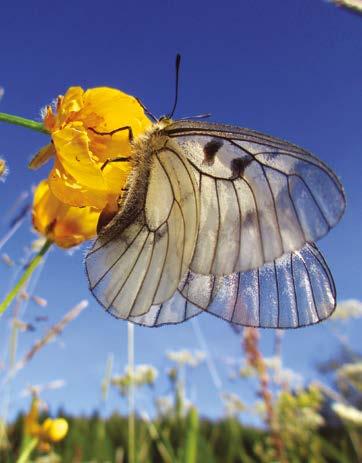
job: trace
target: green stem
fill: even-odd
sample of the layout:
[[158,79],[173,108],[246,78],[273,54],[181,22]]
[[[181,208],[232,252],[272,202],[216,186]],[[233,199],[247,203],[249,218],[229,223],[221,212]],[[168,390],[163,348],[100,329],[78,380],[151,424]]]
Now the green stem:
[[31,129],[42,133],[49,134],[49,133],[44,126],[44,124],[40,122],[37,122],[32,120],[17,116],[4,113],[0,113],[0,121],[15,125],[17,125]]
[[29,461],[29,457],[33,451],[36,447],[38,443],[38,438],[31,438],[33,439],[29,440],[23,449],[16,463],[26,463]]
[[7,295],[3,301],[0,305],[0,315],[6,310],[12,301],[19,292],[24,284],[32,274],[41,262],[43,257],[51,246],[53,242],[47,240],[41,249],[36,256],[32,259],[24,272],[18,281],[12,289]]
[[128,389],[128,455],[128,463],[136,463],[136,441],[135,418],[135,396],[134,373],[134,324],[130,322],[127,323],[128,347],[128,366],[130,377],[130,385]]

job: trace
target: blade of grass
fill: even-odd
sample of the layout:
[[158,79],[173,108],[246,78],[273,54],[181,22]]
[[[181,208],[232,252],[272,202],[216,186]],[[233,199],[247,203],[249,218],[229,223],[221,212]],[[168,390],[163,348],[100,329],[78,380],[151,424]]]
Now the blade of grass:
[[146,425],[151,438],[155,443],[159,452],[163,459],[164,463],[176,463],[177,461],[176,455],[174,454],[171,443],[167,440],[165,438],[158,430],[156,425],[151,421],[146,412],[143,412],[141,416]]
[[0,315],[5,311],[26,282],[32,274],[42,261],[44,256],[52,245],[51,241],[47,240],[43,246],[40,250],[31,261],[18,281],[12,289],[7,295],[3,301],[0,305]]
[[184,459],[184,463],[197,463],[198,459],[197,458],[197,450],[199,427],[199,418],[197,410],[195,407],[192,407],[189,413],[187,421],[187,430],[185,446]]

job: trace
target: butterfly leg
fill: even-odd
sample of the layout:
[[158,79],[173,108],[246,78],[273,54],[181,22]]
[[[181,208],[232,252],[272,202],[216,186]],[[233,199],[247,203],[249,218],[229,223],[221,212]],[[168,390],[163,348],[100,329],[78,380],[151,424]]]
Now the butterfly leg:
[[[112,136],[112,135],[121,131],[128,130],[129,141],[132,142],[134,138],[132,130],[133,129],[129,126],[123,126],[125,127],[121,127],[109,132],[100,132],[90,127],[89,130],[98,135],[107,136]],[[130,157],[124,157],[120,156],[112,159],[108,159],[105,161],[101,167],[101,171],[102,170],[111,162],[128,162],[130,161]]]
[[129,162],[131,159],[131,157],[120,157],[122,156],[111,159],[107,159],[103,164],[101,167],[101,171],[102,170],[110,163],[119,162]]
[[100,132],[95,129],[91,127],[89,127],[89,130],[98,135],[107,136],[111,136],[121,131],[127,130],[128,132],[129,141],[132,142],[134,138],[131,126],[123,126],[125,127],[121,127],[108,132]]

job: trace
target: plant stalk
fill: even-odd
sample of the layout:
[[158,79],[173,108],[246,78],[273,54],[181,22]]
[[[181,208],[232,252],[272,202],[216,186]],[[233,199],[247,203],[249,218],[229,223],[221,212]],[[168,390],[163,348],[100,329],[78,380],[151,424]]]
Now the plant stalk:
[[21,452],[21,453],[16,463],[25,463],[29,462],[29,457],[36,447],[38,443],[38,438],[31,438],[26,444]]
[[128,454],[128,459],[129,463],[136,463],[135,448],[135,403],[134,376],[134,324],[130,322],[127,323],[128,347],[128,367],[130,378],[130,384],[128,390]]
[[12,289],[7,295],[3,301],[0,305],[0,315],[5,311],[34,271],[42,261],[44,256],[51,246],[52,242],[48,239],[35,257],[31,260],[26,269],[18,281]]
[[26,128],[46,134],[50,134],[49,133],[44,126],[44,124],[40,122],[38,122],[18,116],[12,115],[5,113],[0,113],[0,121],[14,125],[18,125]]

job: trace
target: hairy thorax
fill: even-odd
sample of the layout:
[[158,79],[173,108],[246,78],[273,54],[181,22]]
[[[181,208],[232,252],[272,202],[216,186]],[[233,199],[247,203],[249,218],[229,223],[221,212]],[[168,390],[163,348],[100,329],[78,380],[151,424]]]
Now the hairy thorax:
[[107,225],[103,227],[99,233],[99,237],[103,237],[108,240],[114,238],[118,235],[128,226],[135,221],[144,209],[144,205],[146,196],[149,176],[154,154],[163,149],[168,141],[168,137],[164,134],[163,129],[173,122],[169,119],[164,119],[155,124],[144,134],[138,137],[132,144],[131,158],[132,160],[132,169],[126,184],[125,192],[120,192],[118,204],[119,208],[118,212],[114,217]]

